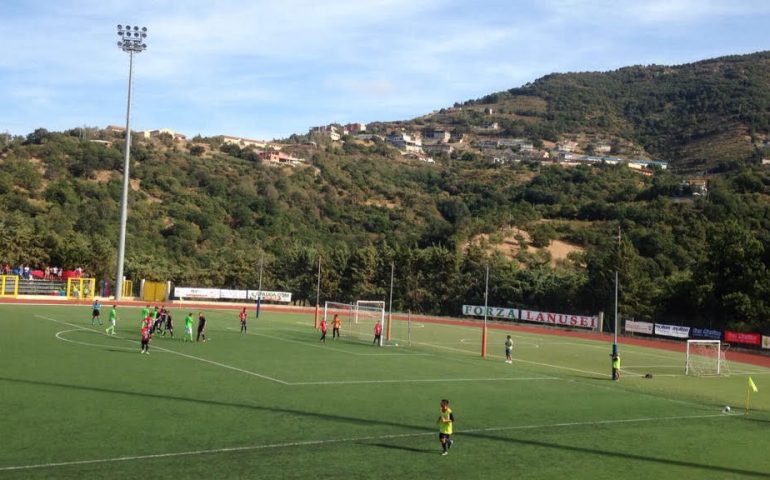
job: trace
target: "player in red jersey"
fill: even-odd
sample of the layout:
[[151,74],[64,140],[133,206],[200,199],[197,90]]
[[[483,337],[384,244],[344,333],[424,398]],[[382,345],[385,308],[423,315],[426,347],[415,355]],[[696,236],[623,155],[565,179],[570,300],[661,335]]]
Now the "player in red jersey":
[[380,345],[381,343],[382,326],[379,320],[378,320],[374,327],[374,339],[373,344],[376,345]]
[[149,342],[151,337],[150,330],[151,327],[147,326],[144,326],[141,331],[141,351],[140,353],[149,355]]
[[325,319],[322,319],[320,323],[321,336],[320,339],[321,342],[325,343],[325,339],[327,331],[327,323]]
[[239,314],[240,326],[240,333],[246,333],[247,328],[246,324],[247,314],[246,309],[244,306]]
[[147,328],[149,332],[152,327],[154,322],[153,318],[151,314],[149,314],[142,320],[141,327],[142,329]]

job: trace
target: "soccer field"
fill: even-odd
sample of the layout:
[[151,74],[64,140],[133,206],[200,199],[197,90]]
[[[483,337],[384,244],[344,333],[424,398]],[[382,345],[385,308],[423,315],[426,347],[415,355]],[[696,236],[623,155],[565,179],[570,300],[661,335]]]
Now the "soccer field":
[[[683,479],[770,478],[770,369],[732,362],[730,377],[684,377],[682,353],[621,344],[624,376],[619,383],[610,381],[609,344],[602,341],[490,329],[490,356],[480,359],[480,328],[448,324],[395,322],[393,331],[399,346],[376,347],[348,336],[320,344],[310,315],[264,311],[258,321],[250,314],[248,335],[239,333],[237,311],[206,310],[208,343],[182,343],[181,336],[186,312],[173,308],[176,339],[154,336],[149,355],[139,355],[140,309],[121,307],[116,337],[104,335],[104,327],[91,327],[89,306],[0,306],[0,405],[4,411],[0,421],[0,478],[119,478],[444,479],[604,479]],[[436,423],[441,398],[449,398],[455,417],[455,442],[448,456],[442,456]],[[515,345],[512,366],[503,362],[504,335],[512,333]],[[744,416],[749,374],[760,390],[751,397],[751,412]],[[732,414],[721,413],[725,405],[732,406]]]

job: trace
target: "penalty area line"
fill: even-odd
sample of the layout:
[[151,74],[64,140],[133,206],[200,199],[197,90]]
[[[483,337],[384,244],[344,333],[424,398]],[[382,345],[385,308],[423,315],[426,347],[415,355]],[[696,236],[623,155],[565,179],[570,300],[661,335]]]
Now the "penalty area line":
[[[172,350],[154,345],[154,349],[191,359],[247,374],[253,376],[278,383],[284,385],[290,385],[290,383],[282,380],[233,366],[200,357],[195,356]],[[36,315],[36,317],[46,320],[76,328],[82,330],[97,333],[103,335],[107,335],[100,331],[44,316]],[[116,338],[122,339],[132,343],[140,343],[133,340],[118,336]]]
[[[264,450],[268,449],[298,447],[379,440],[410,438],[435,435],[434,431],[424,432],[354,437],[332,439],[289,442],[208,449],[140,455],[123,456],[108,458],[10,466],[0,467],[0,471],[14,471],[122,462],[140,460],[147,460],[200,455]],[[685,416],[654,417],[576,422],[512,426],[457,430],[455,434],[472,434],[477,433],[557,428],[604,425],[617,425],[661,421],[688,420],[724,417],[730,417],[738,414],[720,414]]]

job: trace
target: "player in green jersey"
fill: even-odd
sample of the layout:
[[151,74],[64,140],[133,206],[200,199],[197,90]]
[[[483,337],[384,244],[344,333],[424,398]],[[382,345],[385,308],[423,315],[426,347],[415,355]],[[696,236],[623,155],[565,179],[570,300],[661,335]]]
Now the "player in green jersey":
[[183,341],[187,341],[189,337],[189,342],[193,342],[193,331],[192,333],[193,325],[193,318],[192,313],[188,313],[188,315],[185,319],[185,329],[183,337]]
[[106,329],[106,333],[111,333],[112,335],[116,335],[115,329],[118,316],[116,308],[118,307],[114,304],[113,306],[109,313],[109,320],[110,326]]

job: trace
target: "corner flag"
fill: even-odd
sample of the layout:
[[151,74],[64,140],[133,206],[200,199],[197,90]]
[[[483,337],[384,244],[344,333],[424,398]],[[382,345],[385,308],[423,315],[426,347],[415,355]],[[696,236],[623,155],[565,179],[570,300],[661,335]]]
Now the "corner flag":
[[751,390],[756,393],[758,390],[756,386],[751,377],[749,377],[748,380],[748,385]]

